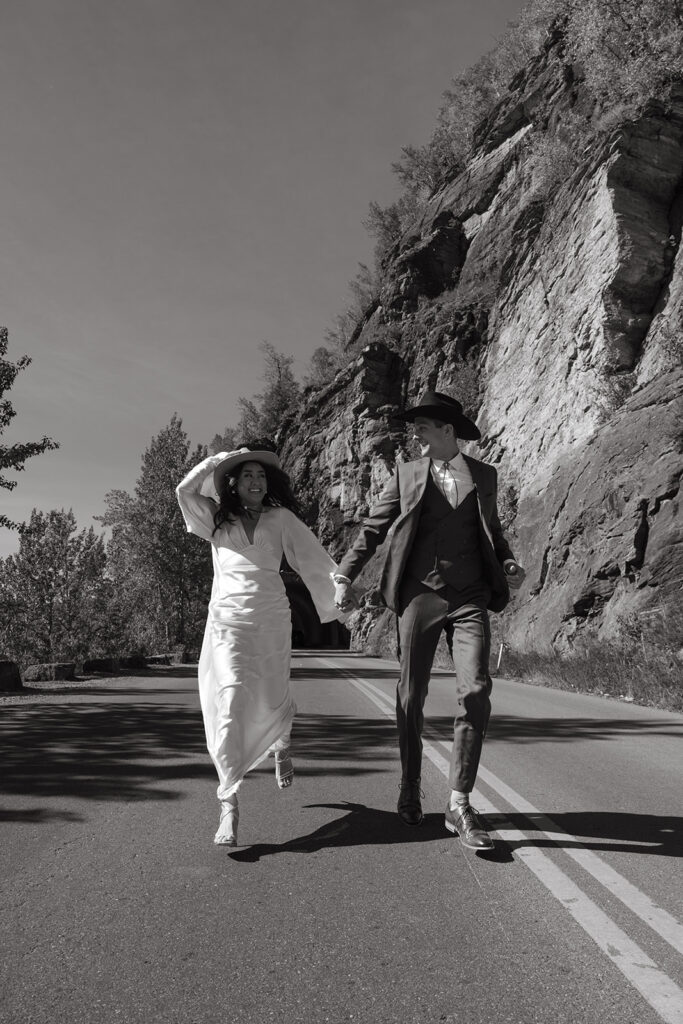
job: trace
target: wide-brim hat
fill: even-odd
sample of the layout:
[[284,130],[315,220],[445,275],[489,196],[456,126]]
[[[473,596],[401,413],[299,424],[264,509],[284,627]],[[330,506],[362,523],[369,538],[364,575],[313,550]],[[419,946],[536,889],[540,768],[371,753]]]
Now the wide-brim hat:
[[464,414],[462,406],[460,402],[448,395],[433,391],[426,391],[420,398],[417,405],[405,410],[401,415],[404,420],[411,422],[421,416],[452,424],[455,429],[457,437],[464,440],[478,440],[482,437],[475,423]]
[[281,465],[279,458],[275,452],[262,449],[252,449],[246,446],[232,452],[216,466],[213,476],[214,484],[217,493],[219,493],[225,476],[231,474],[241,463],[254,461],[280,469]]

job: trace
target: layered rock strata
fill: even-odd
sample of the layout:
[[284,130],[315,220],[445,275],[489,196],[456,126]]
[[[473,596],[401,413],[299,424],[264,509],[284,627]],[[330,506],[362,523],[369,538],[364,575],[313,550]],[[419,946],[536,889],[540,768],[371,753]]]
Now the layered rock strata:
[[[380,303],[359,335],[377,338],[385,327],[387,343],[372,342],[323,392],[311,395],[283,438],[284,456],[306,498],[321,538],[336,555],[344,551],[396,462],[411,456],[398,412],[428,386],[456,394],[477,418],[484,438],[465,450],[498,466],[502,509],[517,556],[527,569],[528,581],[505,615],[507,641],[517,648],[570,650],[588,636],[618,637],[635,617],[667,619],[681,603],[683,553],[679,487],[683,463],[683,259],[680,246],[683,217],[683,84],[673,89],[667,105],[652,103],[637,121],[619,126],[597,146],[568,156],[561,129],[568,112],[591,108],[574,71],[563,62],[560,42],[556,40],[511,85],[510,92],[480,130],[467,168],[431,198],[423,215],[387,259]],[[387,616],[372,607],[354,625],[354,643],[361,647],[393,632]],[[361,580],[372,592],[379,572],[377,559]]]

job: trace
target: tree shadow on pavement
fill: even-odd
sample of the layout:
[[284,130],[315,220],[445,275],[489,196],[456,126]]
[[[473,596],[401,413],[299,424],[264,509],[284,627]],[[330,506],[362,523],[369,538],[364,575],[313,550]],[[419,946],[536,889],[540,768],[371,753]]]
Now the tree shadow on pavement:
[[[207,756],[201,716],[197,710],[177,704],[157,703],[99,702],[95,704],[74,702],[66,704],[46,703],[5,708],[2,721],[3,769],[0,781],[0,793],[36,797],[126,801],[152,799],[169,800],[181,795],[164,784],[171,781],[204,776],[211,779],[215,771]],[[25,820],[33,811],[3,809],[4,820]],[[64,811],[56,807],[43,810],[32,820],[43,821],[64,815]]]
[[[43,808],[0,808],[0,820],[43,822],[61,817],[66,813],[58,801],[73,798],[91,801],[173,800],[182,795],[182,785],[174,786],[168,784],[199,777],[215,781],[215,771],[207,752],[200,710],[179,703],[101,700],[96,703],[47,703],[5,707],[2,718],[2,772],[0,776],[0,794],[50,798],[51,804]],[[294,742],[297,757],[310,763],[296,766],[299,774],[360,775],[387,769],[374,764],[395,754],[395,736],[393,724],[385,719],[360,719],[349,716],[300,715],[295,721]]]
[[[650,735],[683,738],[683,720],[679,725],[676,721],[641,719],[599,718],[593,719],[580,717],[534,718],[510,715],[497,715],[493,713],[487,731],[486,742],[501,740],[520,743],[526,743],[542,741],[569,742],[579,739],[606,740],[628,735]],[[446,716],[429,716],[426,722],[425,736],[430,728],[438,733],[434,738],[441,740],[452,740],[453,718]]]
[[[543,814],[498,813],[486,814],[486,819],[492,829],[514,828],[527,834],[526,840],[505,840],[510,850],[527,847],[587,850],[608,853],[623,852],[631,854],[677,857],[683,856],[683,817],[593,811]],[[552,838],[545,835],[544,831],[552,833]]]
[[[300,681],[307,680],[320,681],[321,677],[337,679],[344,682],[346,671],[352,672],[352,665],[348,670],[339,668],[331,669],[327,666],[316,669],[302,668],[294,666],[291,671],[292,679]],[[399,676],[398,663],[394,669],[372,668],[363,667],[358,674],[361,679],[386,679],[396,682]]]
[[326,808],[345,811],[343,815],[308,834],[280,844],[257,844],[228,854],[232,859],[243,862],[255,862],[264,857],[284,853],[314,853],[322,850],[342,847],[432,842],[438,840],[448,841],[450,837],[444,826],[443,814],[426,814],[421,827],[411,828],[403,824],[395,813],[356,803],[345,801],[341,803],[325,803],[304,805],[311,808]]
[[[334,774],[363,774],[370,770],[370,762],[393,760],[397,755],[396,723],[384,716],[376,718],[360,718],[348,715],[330,715],[296,714],[292,736],[292,751],[298,760],[348,762],[344,767],[339,766],[332,769]],[[310,775],[325,774],[329,772],[328,767],[310,768],[297,766],[297,772]]]

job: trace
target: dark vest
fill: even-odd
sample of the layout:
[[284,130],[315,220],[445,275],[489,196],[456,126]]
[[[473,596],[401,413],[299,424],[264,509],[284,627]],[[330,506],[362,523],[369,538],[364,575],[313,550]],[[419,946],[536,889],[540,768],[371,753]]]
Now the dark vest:
[[447,585],[457,590],[466,590],[485,580],[486,575],[480,547],[480,533],[479,512],[476,493],[473,489],[457,508],[453,508],[433,480],[430,473],[421,503],[419,521],[405,570],[406,574],[434,589],[440,589]]

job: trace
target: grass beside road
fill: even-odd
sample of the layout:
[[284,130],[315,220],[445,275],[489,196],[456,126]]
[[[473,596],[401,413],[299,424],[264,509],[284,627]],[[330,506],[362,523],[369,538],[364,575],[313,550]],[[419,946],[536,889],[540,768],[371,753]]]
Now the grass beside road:
[[[498,660],[502,638],[500,620],[495,616],[491,617],[493,635],[490,667],[492,675],[518,679],[529,684],[600,695],[675,712],[683,712],[683,610],[669,607],[665,614],[656,609],[620,622],[618,639],[604,640],[594,637],[576,644],[571,654],[514,650],[504,643],[500,666]],[[396,661],[396,629],[394,616],[385,611],[377,619],[375,628],[365,642],[360,644],[366,654]],[[453,667],[444,639],[439,642],[434,665],[451,671]]]
[[[607,638],[590,636],[575,643],[571,653],[549,652],[526,652],[504,649],[499,673],[507,677],[515,677],[529,683],[620,698],[639,704],[677,712],[683,711],[683,607],[656,607],[616,620],[616,636]],[[499,647],[493,649],[497,659]]]
[[498,675],[509,678],[517,678],[527,683],[624,699],[635,703],[683,713],[683,663],[675,652],[667,653],[658,649],[629,646],[616,646],[605,643],[592,645],[568,656],[504,650]]

